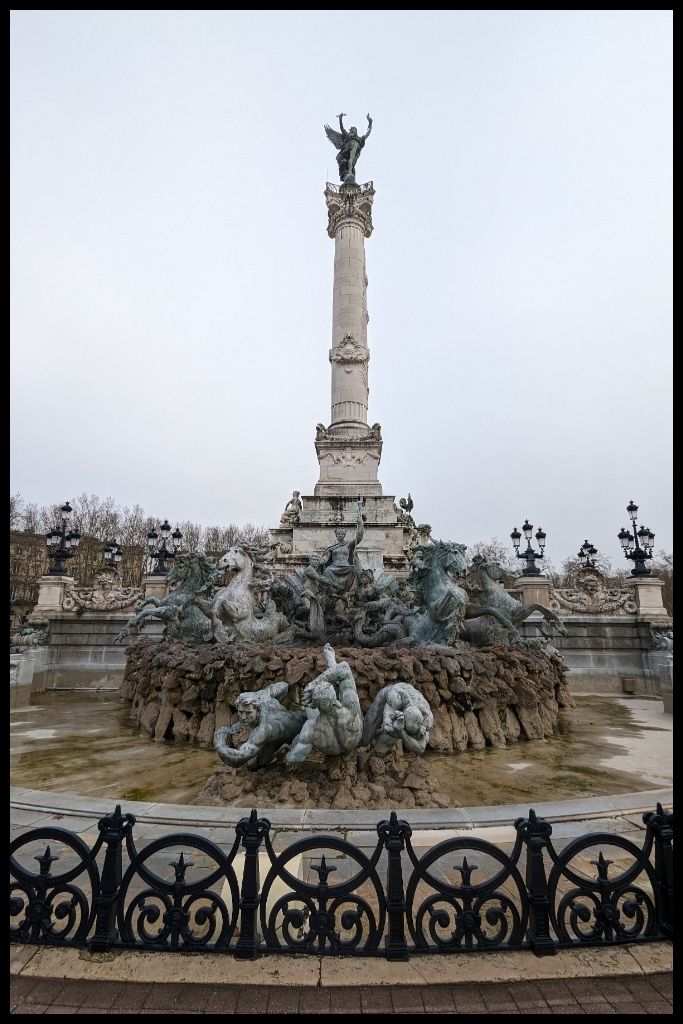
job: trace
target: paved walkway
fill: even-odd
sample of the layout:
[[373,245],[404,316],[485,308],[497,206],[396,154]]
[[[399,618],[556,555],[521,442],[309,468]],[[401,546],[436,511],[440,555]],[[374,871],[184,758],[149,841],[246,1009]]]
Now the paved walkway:
[[298,957],[275,955],[244,962],[221,954],[154,953],[125,950],[93,955],[85,950],[14,945],[10,949],[11,1013],[327,1013],[672,1013],[672,943],[658,942],[638,945],[563,950],[550,957],[537,958],[529,951],[413,957],[406,963],[391,963],[381,958]]
[[672,973],[661,973],[643,977],[624,977],[535,981],[504,984],[465,984],[461,985],[316,988],[248,987],[199,984],[150,984],[37,979],[16,977],[10,981],[10,1013],[145,1014],[310,1014],[432,1013],[537,1014],[672,1014]]

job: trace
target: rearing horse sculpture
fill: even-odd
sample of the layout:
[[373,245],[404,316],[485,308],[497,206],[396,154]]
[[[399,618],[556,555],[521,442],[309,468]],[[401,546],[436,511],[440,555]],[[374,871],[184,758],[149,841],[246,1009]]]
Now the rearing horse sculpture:
[[[455,643],[466,619],[484,615],[491,615],[507,630],[512,639],[522,639],[513,623],[497,608],[472,602],[468,593],[458,582],[466,573],[465,545],[440,541],[419,547],[413,557],[408,582],[414,589],[418,610],[411,609],[401,602],[390,599],[372,603],[359,610],[354,623],[354,639],[362,646],[373,647],[390,642],[409,645],[440,645],[449,646]],[[367,610],[374,611],[373,605],[383,605],[384,622],[375,633],[364,634],[362,629]]]
[[277,608],[269,593],[274,578],[271,569],[264,563],[267,552],[250,545],[238,543],[232,546],[219,561],[219,568],[231,570],[235,574],[228,584],[217,591],[211,602],[197,599],[196,604],[211,620],[214,638],[222,645],[236,641],[269,642],[289,627],[288,620]]
[[[498,562],[481,555],[474,555],[468,575],[467,586],[476,600],[503,613],[518,628],[534,612],[540,612],[544,619],[539,628],[543,636],[550,640],[554,631],[563,636],[567,636],[567,630],[556,613],[543,605],[536,603],[525,605],[507,592],[502,581],[505,575],[505,570]],[[464,631],[463,638],[479,644],[493,643],[497,640],[495,624],[483,619],[468,622]]]

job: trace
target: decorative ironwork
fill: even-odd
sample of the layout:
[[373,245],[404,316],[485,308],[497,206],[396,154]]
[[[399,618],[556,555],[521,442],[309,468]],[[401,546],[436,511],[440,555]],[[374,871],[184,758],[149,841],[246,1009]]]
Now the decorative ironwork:
[[444,841],[420,856],[412,845],[412,826],[394,813],[377,824],[377,843],[370,855],[337,835],[308,836],[276,853],[271,840],[271,823],[255,811],[238,822],[229,851],[197,833],[171,833],[137,849],[134,840],[135,818],[118,807],[99,821],[99,837],[92,847],[64,828],[37,828],[14,839],[10,846],[10,941],[25,943],[84,947],[103,952],[113,947],[233,953],[239,959],[270,953],[330,955],[383,955],[390,960],[406,960],[411,955],[528,948],[540,956],[555,953],[558,948],[673,939],[673,814],[659,806],[642,817],[646,827],[642,848],[623,836],[601,833],[582,835],[558,852],[551,843],[552,826],[533,812],[515,822],[516,839],[509,853],[482,839],[464,836]]
[[[526,519],[523,525],[521,535],[515,526],[510,535],[517,558],[522,558],[526,560],[526,564],[522,572],[522,576],[534,576],[541,575],[541,571],[536,565],[536,560],[544,559],[544,551],[547,534],[539,527],[535,535],[539,550],[535,551],[531,545],[533,525]],[[522,534],[528,545],[524,551],[519,550]]]
[[[557,856],[548,881],[551,898],[551,922],[561,944],[571,944],[576,940],[583,944],[617,943],[652,937],[657,929],[657,905],[659,895],[656,890],[655,872],[645,852],[652,843],[651,831],[642,850],[623,836],[612,836],[609,840],[604,836],[586,835],[574,840]],[[615,863],[604,856],[602,847],[608,844],[631,855],[634,861],[626,870],[609,877],[609,868]],[[597,878],[590,879],[571,865],[571,861],[587,849],[599,846],[598,858],[589,860],[596,869]],[[557,887],[561,879],[569,880],[575,887],[561,895]],[[639,886],[632,883],[641,875],[645,876]]]

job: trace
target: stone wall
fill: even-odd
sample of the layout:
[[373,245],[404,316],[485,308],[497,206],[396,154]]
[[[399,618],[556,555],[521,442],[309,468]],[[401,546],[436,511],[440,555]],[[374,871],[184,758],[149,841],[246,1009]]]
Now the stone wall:
[[[561,662],[538,651],[502,646],[478,650],[464,649],[448,656],[426,648],[366,649],[337,647],[337,658],[349,662],[355,677],[362,708],[365,712],[381,687],[398,680],[413,684],[426,696],[435,717],[428,748],[442,752],[497,746],[519,739],[535,739],[553,735],[559,706],[571,705]],[[321,649],[246,645],[222,651],[210,644],[192,648],[143,636],[129,647],[121,695],[132,704],[131,715],[139,724],[142,732],[159,740],[192,741],[209,747],[215,728],[237,719],[231,708],[240,692],[256,690],[283,679],[290,685],[291,702],[298,702],[303,687],[326,668]]]
[[[567,631],[567,637],[555,636],[552,641],[568,666],[568,682],[572,692],[605,692],[658,695],[662,692],[660,673],[652,658],[650,624],[630,615],[575,615],[564,616],[562,621]],[[523,632],[530,636],[537,635],[540,616],[533,615],[524,623]]]
[[36,667],[33,678],[33,690],[72,687],[85,688],[118,687],[123,677],[126,658],[126,646],[113,645],[113,639],[130,617],[130,612],[117,613],[90,613],[66,615],[50,618],[47,653],[42,665]]

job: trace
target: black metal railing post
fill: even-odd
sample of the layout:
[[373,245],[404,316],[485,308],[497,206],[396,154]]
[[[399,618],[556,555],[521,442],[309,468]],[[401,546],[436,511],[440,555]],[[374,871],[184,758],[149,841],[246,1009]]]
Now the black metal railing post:
[[658,802],[656,812],[647,812],[643,814],[643,820],[647,827],[654,835],[655,861],[655,872],[659,895],[660,916],[659,925],[661,932],[673,940],[673,812],[667,812]]
[[527,938],[537,956],[555,955],[556,945],[550,933],[550,899],[543,854],[548,844],[552,829],[551,824],[541,818],[537,818],[535,811],[530,809],[528,818],[518,818],[514,823],[516,831],[521,835],[526,847],[526,875],[525,880],[529,910],[529,926],[527,932]]
[[405,937],[405,918],[406,908],[402,866],[402,855],[407,840],[413,832],[407,821],[398,819],[395,811],[391,812],[390,819],[381,821],[377,825],[378,836],[383,843],[388,855],[386,897],[389,928],[385,942],[386,958],[391,961],[408,961],[408,949]]
[[259,848],[263,838],[270,830],[270,820],[258,818],[257,811],[253,809],[249,817],[241,819],[236,826],[236,832],[240,837],[245,853],[239,903],[240,913],[239,936],[235,949],[235,956],[239,959],[253,959],[259,955],[259,945],[257,933],[257,914],[260,901],[259,856]]
[[117,805],[113,813],[105,816],[97,823],[106,848],[99,892],[94,894],[95,918],[95,932],[88,944],[90,950],[99,952],[108,951],[118,936],[116,925],[117,902],[122,874],[122,842],[135,823],[135,817],[130,814],[122,814],[120,805]]

